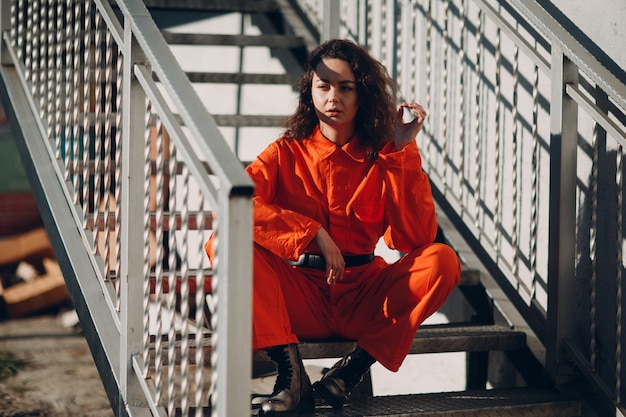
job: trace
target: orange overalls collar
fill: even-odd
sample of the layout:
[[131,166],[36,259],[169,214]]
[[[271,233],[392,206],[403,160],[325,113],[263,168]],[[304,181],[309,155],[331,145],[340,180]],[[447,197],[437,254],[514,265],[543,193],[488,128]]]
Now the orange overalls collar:
[[321,159],[329,158],[332,154],[341,150],[357,162],[363,162],[366,158],[366,149],[361,144],[357,135],[355,134],[344,146],[340,147],[325,137],[321,132],[318,125],[310,138],[313,146],[317,151]]

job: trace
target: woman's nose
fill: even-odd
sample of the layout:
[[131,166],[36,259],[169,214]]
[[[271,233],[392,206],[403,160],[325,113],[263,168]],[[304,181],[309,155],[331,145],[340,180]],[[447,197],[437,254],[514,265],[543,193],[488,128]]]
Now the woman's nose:
[[337,102],[338,100],[338,93],[337,89],[333,88],[332,87],[329,91],[328,97],[328,101],[333,102]]

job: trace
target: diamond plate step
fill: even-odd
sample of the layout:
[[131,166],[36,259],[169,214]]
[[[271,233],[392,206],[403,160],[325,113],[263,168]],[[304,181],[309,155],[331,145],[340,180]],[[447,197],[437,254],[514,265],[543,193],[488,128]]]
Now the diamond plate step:
[[325,416],[360,417],[364,416],[373,417],[476,417],[513,417],[517,416],[534,417],[581,417],[582,409],[581,405],[577,400],[566,397],[556,392],[531,388],[514,388],[509,389],[479,390],[473,391],[387,396],[382,396],[365,399],[360,399],[356,402],[349,401],[339,413],[326,405],[318,404],[314,415],[320,417]]
[[[471,352],[501,350],[512,350],[524,348],[526,343],[526,334],[500,325],[459,325],[448,324],[442,325],[423,326],[417,333],[410,350],[410,354],[449,352]],[[345,341],[324,341],[322,342],[302,342],[299,347],[302,357],[306,359],[331,358],[343,357],[352,351],[355,346],[355,342]]]

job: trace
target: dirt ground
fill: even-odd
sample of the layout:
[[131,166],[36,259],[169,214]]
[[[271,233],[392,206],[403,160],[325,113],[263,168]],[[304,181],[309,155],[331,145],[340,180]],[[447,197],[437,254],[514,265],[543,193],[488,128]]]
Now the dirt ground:
[[0,351],[12,352],[16,357],[25,362],[22,366],[17,367],[17,373],[0,382],[0,417],[114,417],[85,338],[77,327],[66,327],[61,324],[60,316],[56,314],[46,314],[34,317],[0,321]]

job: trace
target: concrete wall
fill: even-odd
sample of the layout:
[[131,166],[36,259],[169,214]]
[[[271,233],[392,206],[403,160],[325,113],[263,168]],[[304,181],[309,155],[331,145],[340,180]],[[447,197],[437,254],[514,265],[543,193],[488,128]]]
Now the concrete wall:
[[552,0],[551,3],[556,7],[594,43],[622,69],[626,69],[626,48],[625,44],[626,34],[626,0],[596,0],[592,1]]

